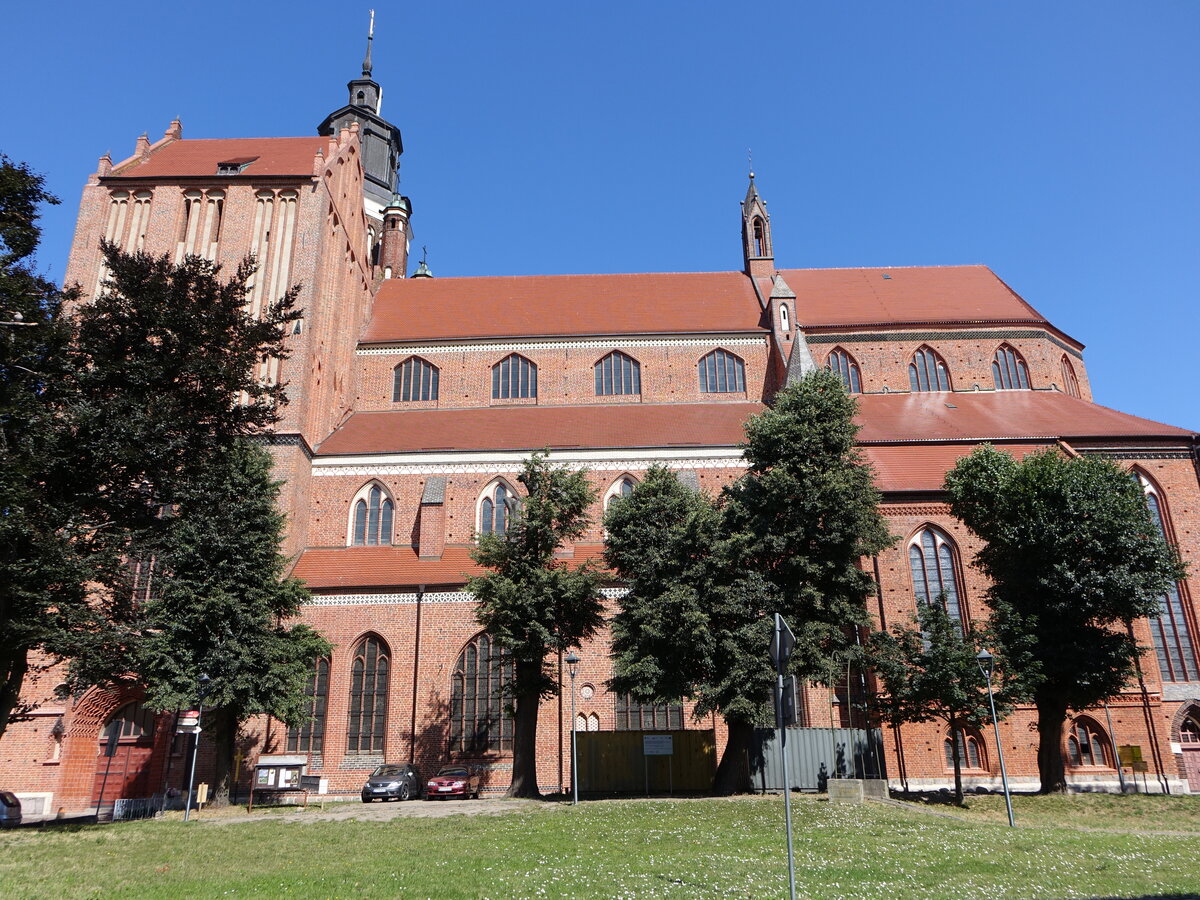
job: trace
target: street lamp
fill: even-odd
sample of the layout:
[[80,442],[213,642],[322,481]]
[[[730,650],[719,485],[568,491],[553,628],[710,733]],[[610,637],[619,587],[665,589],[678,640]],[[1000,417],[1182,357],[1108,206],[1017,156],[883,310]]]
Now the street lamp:
[[196,767],[198,746],[205,699],[209,691],[210,677],[206,674],[201,674],[198,680],[198,687],[197,694],[199,702],[197,721],[195,728],[189,774],[187,798],[185,807],[184,822],[188,821],[192,803],[194,780]]
[[575,683],[580,657],[571,649],[565,658],[571,680],[571,753],[572,757],[571,768],[572,798],[572,805],[578,805],[577,746],[577,728]]
[[1015,827],[1015,823],[1001,740],[994,702],[992,686],[992,677],[994,658],[986,649],[982,649],[976,657],[981,673],[986,678],[988,691],[989,703],[994,729],[995,739],[999,758],[1003,788],[1006,804],[1008,819],[1010,827]]

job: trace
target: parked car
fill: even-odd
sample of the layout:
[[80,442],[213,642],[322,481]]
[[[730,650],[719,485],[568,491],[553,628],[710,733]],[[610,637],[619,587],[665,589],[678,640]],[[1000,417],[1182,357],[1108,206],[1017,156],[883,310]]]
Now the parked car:
[[362,789],[361,796],[363,802],[368,803],[375,799],[385,800],[394,799],[402,801],[421,796],[422,780],[417,769],[412,764],[385,764],[377,767],[368,778]]
[[22,809],[20,800],[10,791],[0,791],[0,827],[9,827],[19,825],[22,820]]
[[425,800],[458,797],[465,799],[472,797],[477,799],[480,795],[481,778],[478,772],[472,772],[465,766],[455,765],[442,767],[427,783],[424,796]]

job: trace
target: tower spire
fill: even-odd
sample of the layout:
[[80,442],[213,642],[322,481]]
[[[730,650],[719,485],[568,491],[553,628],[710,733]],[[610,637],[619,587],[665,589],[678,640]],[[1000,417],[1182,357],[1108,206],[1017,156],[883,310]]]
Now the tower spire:
[[770,277],[775,274],[774,257],[772,245],[770,219],[765,203],[757,190],[754,173],[751,162],[747,192],[742,204],[742,228],[745,271],[753,277]]
[[369,78],[372,74],[372,50],[374,19],[375,12],[372,8],[370,11],[370,20],[367,45],[366,54],[362,66],[362,77]]

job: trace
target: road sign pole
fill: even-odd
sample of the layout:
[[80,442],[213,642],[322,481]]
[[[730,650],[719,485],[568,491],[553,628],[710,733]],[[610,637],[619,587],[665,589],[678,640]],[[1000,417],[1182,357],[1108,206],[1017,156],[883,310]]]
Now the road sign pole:
[[786,739],[788,722],[784,710],[784,670],[794,644],[794,637],[780,614],[776,614],[774,621],[774,632],[771,648],[771,654],[775,663],[777,672],[775,698],[776,722],[783,763],[783,770],[785,806],[785,816],[790,900],[795,900],[795,876],[790,795],[791,791]]

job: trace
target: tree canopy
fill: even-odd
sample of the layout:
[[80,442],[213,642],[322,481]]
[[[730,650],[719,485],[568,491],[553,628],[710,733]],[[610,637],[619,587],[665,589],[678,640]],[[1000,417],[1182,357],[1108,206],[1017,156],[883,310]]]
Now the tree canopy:
[[[755,723],[768,721],[773,673],[767,654],[772,616],[778,612],[790,623],[797,640],[790,670],[802,680],[826,680],[834,653],[855,653],[854,629],[868,622],[864,599],[875,590],[873,578],[860,567],[860,561],[893,541],[878,510],[879,494],[854,446],[856,405],[835,375],[818,370],[778,393],[767,410],[747,422],[744,450],[748,471],[713,503],[686,490],[667,472],[654,472],[607,515],[609,562],[630,590],[614,620],[614,685],[644,698],[695,697],[698,712],[719,711],[729,727],[729,740],[716,777],[718,791],[748,789],[746,759]],[[673,642],[665,630],[674,617],[682,623]]]
[[583,534],[589,523],[588,511],[596,496],[584,472],[549,463],[544,454],[535,454],[526,461],[518,478],[528,494],[511,509],[505,534],[481,533],[471,558],[492,572],[469,579],[466,588],[477,600],[476,620],[511,657],[513,678],[508,688],[514,721],[513,772],[508,797],[537,797],[536,738],[538,711],[542,697],[556,695],[560,687],[549,656],[576,646],[596,633],[603,622],[603,602],[599,594],[600,576],[591,565],[574,566],[554,557],[557,549]]
[[998,716],[1003,716],[1022,687],[1006,663],[996,638],[987,627],[976,623],[967,626],[949,614],[943,602],[919,603],[915,625],[905,624],[871,635],[870,646],[873,667],[884,690],[876,699],[876,709],[884,720],[897,725],[912,722],[943,721],[950,729],[956,799],[959,806],[963,802],[961,750],[965,747],[965,728],[982,726],[991,716],[986,679],[978,665],[977,652],[985,647],[993,652],[993,682]]
[[1150,515],[1143,493],[1128,473],[1107,460],[1088,456],[1069,458],[1054,449],[1019,460],[988,446],[961,460],[945,479],[953,513],[986,543],[973,563],[992,581],[984,598],[993,611],[992,626],[1001,642],[1010,647],[1010,663],[1027,678],[1038,713],[1038,763],[1043,793],[1066,789],[1061,734],[1068,710],[1090,708],[1117,694],[1132,676],[1141,652],[1131,630],[1133,619],[1156,614],[1160,597],[1184,572],[1177,555],[1165,542]]
[[[198,483],[217,489],[240,477],[247,492],[244,505],[227,504],[250,515],[251,496],[272,505],[275,495],[264,469],[251,463],[241,439],[264,432],[278,420],[285,387],[261,379],[262,360],[286,355],[283,339],[287,324],[297,318],[294,289],[255,317],[245,312],[246,285],[255,268],[248,260],[226,279],[217,265],[191,256],[181,263],[103,245],[106,277],[96,298],[79,303],[77,292],[62,293],[35,273],[29,260],[38,240],[38,205],[55,201],[30,169],[0,158],[0,513],[0,722],[0,736],[13,718],[29,669],[70,660],[67,682],[73,690],[116,680],[141,681],[156,703],[171,704],[171,684],[193,663],[216,677],[215,665],[195,659],[196,647],[183,641],[155,655],[151,650],[177,631],[164,618],[149,626],[146,607],[130,591],[127,563],[174,553],[172,568],[187,571],[177,542],[187,528],[202,529],[216,522],[196,494]],[[279,617],[295,612],[296,587],[279,584],[279,565],[262,566],[263,582],[252,591],[246,582],[236,589],[243,614],[253,619],[260,603],[274,604]],[[293,682],[288,657],[277,652],[261,658],[279,666],[277,682],[262,676],[260,694]],[[278,554],[278,535],[261,523],[248,529],[262,547],[247,557]],[[216,543],[196,540],[193,550],[214,553],[209,565],[236,580]],[[224,698],[245,710],[256,709],[256,694]],[[281,692],[273,710],[287,719],[294,704]],[[225,519],[223,543],[236,542],[242,533]],[[265,599],[276,589],[294,600]],[[198,592],[214,588],[211,582],[192,582]],[[246,647],[247,654],[266,652],[264,646]],[[183,576],[171,592],[187,590]],[[180,615],[190,604],[178,601]]]

